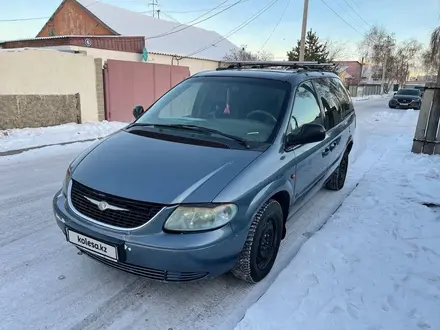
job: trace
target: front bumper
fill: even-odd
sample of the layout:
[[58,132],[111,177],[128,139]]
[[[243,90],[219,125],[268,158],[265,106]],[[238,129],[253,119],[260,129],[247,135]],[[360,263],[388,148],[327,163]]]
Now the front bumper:
[[[55,196],[53,200],[53,208],[56,221],[68,241],[68,230],[72,231],[116,248],[117,260],[107,258],[83,247],[75,244],[83,252],[94,259],[109,266],[131,273],[160,281],[184,282],[219,276],[229,271],[234,266],[244,244],[246,237],[246,233],[238,234],[234,233],[229,224],[216,230],[201,233],[179,234],[169,234],[162,231],[145,232],[146,228],[142,230],[117,230],[96,224],[80,217],[67,207],[66,198],[60,191]],[[150,221],[163,221],[160,217]]]
[[402,103],[395,99],[391,99],[389,103],[390,106],[395,107],[401,109],[411,109],[420,108],[421,106],[421,101],[418,101],[418,100]]

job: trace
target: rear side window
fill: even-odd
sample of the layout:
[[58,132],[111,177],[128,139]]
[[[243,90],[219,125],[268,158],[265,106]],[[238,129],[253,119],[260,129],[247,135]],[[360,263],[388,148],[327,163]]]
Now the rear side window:
[[316,88],[322,103],[325,113],[324,125],[328,130],[338,125],[343,120],[342,115],[342,105],[337,95],[341,93],[340,92],[335,83],[329,78],[319,78],[314,80]]
[[341,116],[342,120],[348,116],[352,110],[350,97],[348,93],[342,83],[338,78],[330,78],[333,88],[334,86],[335,93],[338,99],[339,99]]

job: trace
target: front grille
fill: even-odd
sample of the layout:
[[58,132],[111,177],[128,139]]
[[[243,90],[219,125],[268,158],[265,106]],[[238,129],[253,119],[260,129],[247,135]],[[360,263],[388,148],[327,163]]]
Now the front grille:
[[[137,201],[115,196],[98,191],[81,184],[79,182],[72,180],[72,183],[70,196],[73,207],[80,213],[92,219],[111,226],[129,229],[138,227],[146,223],[154,217],[165,205]],[[87,199],[88,198],[98,202],[103,201],[116,208],[120,208],[125,210],[106,209],[102,212],[96,204]]]
[[140,276],[148,278],[155,280],[171,282],[186,282],[195,281],[206,277],[209,273],[189,272],[174,272],[136,266],[121,262],[117,262],[98,256],[94,254],[81,249],[83,253],[92,258],[106,265],[129,273]]

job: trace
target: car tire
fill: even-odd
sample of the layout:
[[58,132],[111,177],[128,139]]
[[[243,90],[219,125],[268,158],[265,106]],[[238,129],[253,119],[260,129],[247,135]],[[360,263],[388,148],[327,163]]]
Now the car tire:
[[343,156],[341,160],[339,165],[331,175],[327,182],[326,183],[325,188],[329,190],[338,191],[342,189],[344,187],[347,173],[348,171],[349,157],[349,153],[350,152],[346,151]]
[[389,108],[395,109],[396,107],[397,106],[393,106],[389,104]]
[[270,198],[260,209],[255,216],[250,227],[246,241],[235,266],[231,271],[234,276],[240,279],[253,284],[258,282],[265,278],[272,268],[277,256],[282,237],[284,224],[282,206],[276,201]]

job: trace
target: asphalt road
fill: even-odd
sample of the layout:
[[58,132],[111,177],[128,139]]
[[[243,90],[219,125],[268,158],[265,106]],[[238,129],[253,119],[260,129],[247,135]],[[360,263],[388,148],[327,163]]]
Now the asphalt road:
[[61,147],[53,147],[0,158],[0,329],[82,329],[174,329],[231,329],[244,314],[247,307],[259,297],[297,252],[303,242],[319,229],[341,204],[360,179],[385,151],[381,148],[380,137],[371,135],[371,130],[378,130],[375,120],[376,113],[386,111],[386,99],[357,102],[358,128],[350,171],[346,187],[340,192],[320,191],[288,224],[288,234],[282,245],[280,253],[271,275],[257,285],[249,285],[228,275],[216,279],[188,284],[167,284],[141,278],[106,267],[83,255],[79,255],[77,249],[66,242],[53,217],[51,206],[52,197],[60,186],[66,169],[71,160],[90,143],[77,144]]

